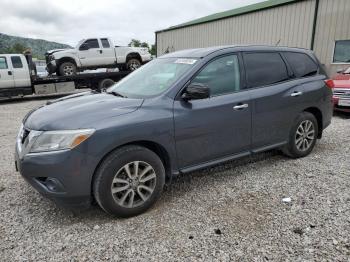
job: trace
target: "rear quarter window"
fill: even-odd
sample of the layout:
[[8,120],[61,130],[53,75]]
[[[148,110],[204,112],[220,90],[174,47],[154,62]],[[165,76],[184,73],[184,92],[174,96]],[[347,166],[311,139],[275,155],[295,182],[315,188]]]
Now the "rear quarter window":
[[318,72],[318,66],[314,60],[309,56],[307,54],[292,52],[285,52],[284,54],[294,73],[295,77],[299,78],[302,77],[312,76],[317,74]]
[[289,79],[287,68],[280,54],[272,52],[258,52],[256,53],[244,53],[243,56],[246,71],[247,83],[250,88],[262,86],[270,85],[285,81]]

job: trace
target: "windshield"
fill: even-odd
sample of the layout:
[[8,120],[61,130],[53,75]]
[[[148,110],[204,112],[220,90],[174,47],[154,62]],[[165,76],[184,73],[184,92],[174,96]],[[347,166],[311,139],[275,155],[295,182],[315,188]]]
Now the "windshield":
[[84,39],[83,39],[79,41],[75,48],[78,49],[79,49],[80,45],[86,40]]
[[145,98],[158,95],[166,90],[196,63],[197,59],[175,58],[159,58],[148,63],[126,77],[125,78],[108,89],[107,92],[115,92],[125,97],[138,98]]

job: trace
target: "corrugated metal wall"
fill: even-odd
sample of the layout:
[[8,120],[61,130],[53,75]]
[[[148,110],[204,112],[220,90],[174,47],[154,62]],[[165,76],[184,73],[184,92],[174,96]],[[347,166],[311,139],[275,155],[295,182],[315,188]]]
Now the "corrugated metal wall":
[[349,66],[349,64],[332,64],[334,50],[335,40],[350,40],[350,0],[320,0],[318,14],[316,31],[315,38],[314,50],[320,61],[326,65],[328,73],[333,74],[335,73],[337,69],[343,68]]
[[157,33],[157,55],[163,54],[167,49],[171,52],[183,49],[232,44],[263,44],[274,45],[280,40],[280,45],[310,48],[314,14],[315,6],[315,0],[307,0],[291,4],[233,17],[211,22],[168,31]]
[[[183,49],[232,44],[263,44],[274,45],[279,41],[279,45],[294,47],[298,47],[311,48],[311,43],[314,15],[316,0],[305,0],[298,2],[286,5],[211,22],[163,32],[157,33],[157,55],[163,54],[167,49],[171,52]],[[316,54],[322,63],[326,65],[328,73],[333,74],[339,69],[350,65],[348,64],[332,64],[334,50],[335,40],[350,40],[350,0],[319,0],[319,4],[318,15],[314,45],[314,49]]]

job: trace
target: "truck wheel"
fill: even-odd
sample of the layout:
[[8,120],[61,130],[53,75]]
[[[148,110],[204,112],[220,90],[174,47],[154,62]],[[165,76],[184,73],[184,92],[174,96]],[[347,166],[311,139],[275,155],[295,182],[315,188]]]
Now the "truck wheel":
[[138,59],[134,58],[132,58],[128,60],[127,65],[127,70],[133,71],[139,68],[140,66],[141,68],[141,63]]
[[105,90],[115,84],[115,82],[111,79],[104,79],[100,81],[98,86],[99,90]]
[[294,158],[298,158],[307,156],[313,149],[315,145],[318,135],[318,124],[316,119],[314,115],[308,112],[303,112],[298,116],[293,125],[290,132],[288,144],[282,149],[283,153],[290,157]]
[[138,215],[144,212],[152,206],[159,198],[163,189],[165,181],[165,170],[161,160],[153,151],[143,147],[134,145],[130,145],[117,149],[105,158],[96,172],[93,184],[93,193],[96,200],[100,207],[108,213],[118,217],[129,217]]
[[74,63],[70,62],[63,62],[59,67],[59,72],[60,76],[69,76],[76,75],[77,71],[76,65]]

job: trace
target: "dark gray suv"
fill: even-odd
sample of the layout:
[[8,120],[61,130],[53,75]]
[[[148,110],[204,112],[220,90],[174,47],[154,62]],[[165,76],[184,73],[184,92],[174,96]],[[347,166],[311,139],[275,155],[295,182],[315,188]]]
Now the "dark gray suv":
[[287,155],[294,158],[307,156],[312,150],[317,139],[321,138],[323,130],[330,124],[332,115],[331,90],[325,83],[327,77],[313,53],[308,50],[291,48],[260,46],[226,46],[175,52],[156,59],[134,72],[104,92],[91,91],[58,99],[27,114],[23,121],[16,143],[16,166],[24,178],[42,194],[63,205],[73,206],[89,204],[94,200],[108,213],[121,217],[127,217],[139,214],[151,207],[160,196],[164,185],[171,176],[207,167],[240,157],[278,147]]

